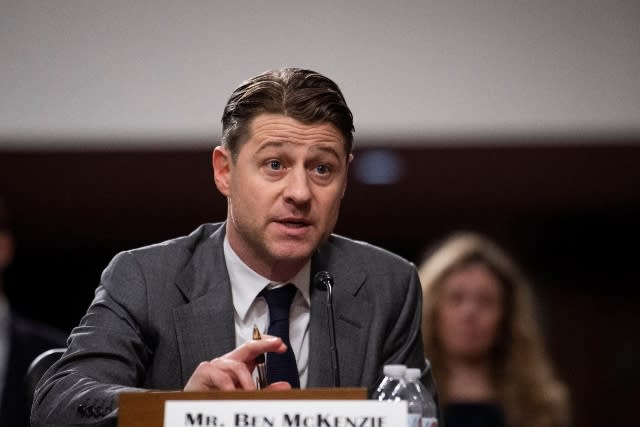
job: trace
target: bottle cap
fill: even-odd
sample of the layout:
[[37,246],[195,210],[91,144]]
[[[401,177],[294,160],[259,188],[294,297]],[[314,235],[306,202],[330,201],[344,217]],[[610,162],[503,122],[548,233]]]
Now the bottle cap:
[[421,373],[420,369],[416,368],[410,368],[408,369],[407,369],[404,375],[407,380],[409,381],[413,381],[417,380],[421,377]]
[[405,365],[395,364],[391,364],[389,365],[385,365],[383,369],[383,372],[385,376],[389,376],[395,378],[402,378],[406,370],[406,366]]

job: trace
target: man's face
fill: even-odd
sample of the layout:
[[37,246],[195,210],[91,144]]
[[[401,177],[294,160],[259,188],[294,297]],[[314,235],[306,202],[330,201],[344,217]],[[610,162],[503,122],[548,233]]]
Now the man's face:
[[236,161],[232,162],[231,153],[219,146],[214,150],[213,163],[217,188],[228,198],[228,219],[227,232],[231,246],[244,262],[260,274],[273,280],[286,280],[296,273],[306,262],[321,242],[332,232],[337,220],[340,204],[346,188],[347,170],[351,156],[345,152],[344,137],[331,123],[307,125],[289,117],[275,114],[261,114],[250,122],[248,139],[240,148]]

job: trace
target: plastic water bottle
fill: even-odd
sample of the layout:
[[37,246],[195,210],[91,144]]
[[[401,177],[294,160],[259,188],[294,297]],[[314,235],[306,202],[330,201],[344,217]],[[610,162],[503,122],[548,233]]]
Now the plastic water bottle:
[[[405,380],[406,384],[409,409],[410,414],[411,412],[411,405],[419,407],[419,410],[421,418],[421,427],[438,427],[437,414],[437,406],[433,398],[420,381],[421,370],[412,368],[405,371]],[[419,411],[414,409],[415,413]]]
[[422,403],[421,396],[417,395],[418,402],[410,395],[404,379],[406,371],[406,365],[385,365],[383,369],[384,377],[377,389],[372,396],[373,399],[381,401],[407,401],[408,419],[408,427],[421,427],[422,409]]
[[[415,371],[417,371],[417,379],[420,375],[420,370],[412,369],[406,369],[404,377],[404,390],[402,390],[403,396],[403,400],[407,400],[408,422],[408,427],[421,427],[422,424],[424,400],[421,391],[416,387],[415,380]],[[396,390],[400,389],[401,385],[399,385]],[[402,392],[398,391],[399,395]]]
[[400,400],[394,393],[395,389],[400,383],[404,383],[404,376],[406,369],[406,365],[385,365],[383,368],[384,377],[373,394],[371,399],[381,401]]

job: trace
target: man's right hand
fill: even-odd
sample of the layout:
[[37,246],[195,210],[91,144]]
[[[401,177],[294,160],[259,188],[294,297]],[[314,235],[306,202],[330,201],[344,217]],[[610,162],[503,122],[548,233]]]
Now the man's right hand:
[[[256,385],[251,374],[255,366],[255,359],[261,354],[269,352],[281,353],[286,351],[286,344],[278,337],[263,335],[262,340],[252,340],[246,342],[232,351],[218,358],[200,363],[193,373],[185,386],[183,391],[201,391],[222,390],[227,391],[240,389],[249,390],[256,390]],[[291,389],[290,383],[285,382],[278,382],[268,385],[264,390],[284,390]]]

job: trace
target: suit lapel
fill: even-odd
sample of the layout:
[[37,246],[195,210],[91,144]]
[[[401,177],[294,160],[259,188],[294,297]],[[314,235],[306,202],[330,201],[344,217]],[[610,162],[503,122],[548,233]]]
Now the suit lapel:
[[236,344],[233,303],[229,279],[223,253],[223,241],[226,227],[223,225],[211,234],[196,248],[190,262],[178,277],[176,284],[187,300],[186,304],[174,309],[174,316],[182,373],[183,384],[187,381],[200,362],[213,359],[234,349]]
[[366,355],[368,331],[372,314],[366,291],[363,286],[366,276],[365,272],[359,267],[357,262],[349,262],[348,255],[332,244],[330,240],[318,250],[312,261],[311,284],[311,309],[308,387],[326,387],[334,385],[331,364],[329,327],[326,300],[326,291],[315,288],[313,278],[316,273],[323,270],[331,273],[334,279],[333,298],[335,330],[341,386],[356,386],[360,384],[362,369]]
[[[334,277],[333,301],[338,359],[342,387],[360,385],[362,372],[367,350],[367,340],[371,316],[370,304],[364,284],[366,276],[365,272],[330,240],[318,250],[312,260],[310,295],[311,307],[308,387],[328,387],[333,385],[326,299],[326,291],[314,288],[313,277],[319,271],[329,271]],[[236,344],[233,303],[229,278],[223,253],[224,225],[207,236],[196,248],[190,262],[176,280],[176,284],[186,299],[186,305],[175,308],[173,313],[182,373],[182,383],[186,382],[200,362],[212,359],[233,350]]]

